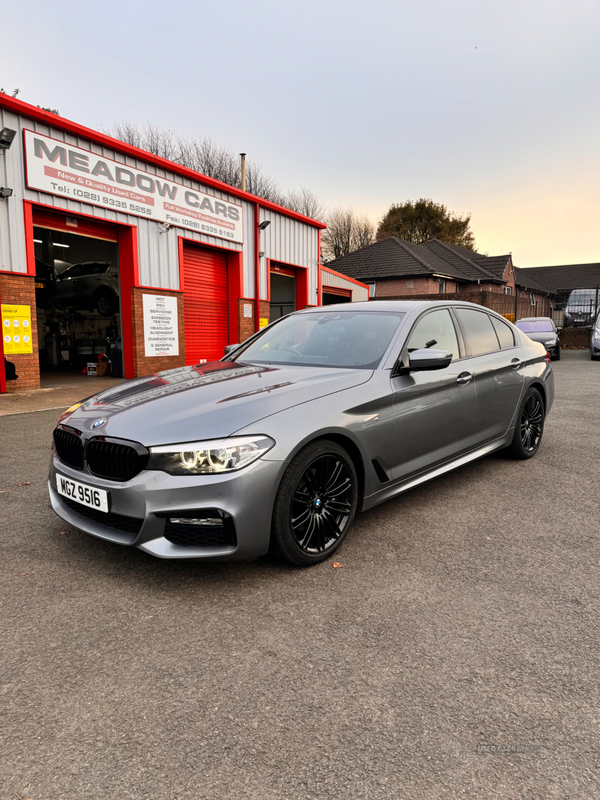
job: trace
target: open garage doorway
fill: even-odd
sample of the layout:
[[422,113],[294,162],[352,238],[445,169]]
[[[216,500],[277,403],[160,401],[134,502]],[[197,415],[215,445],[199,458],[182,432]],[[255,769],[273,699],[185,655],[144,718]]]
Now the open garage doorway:
[[295,271],[284,267],[271,265],[269,270],[270,290],[270,306],[269,310],[271,322],[296,310],[297,306],[297,295],[296,275]]
[[41,374],[64,372],[85,375],[89,365],[96,364],[97,376],[123,377],[121,302],[119,250],[115,226],[80,222],[77,218],[63,217],[57,221],[51,213],[33,211],[33,238],[36,273],[36,298],[38,329],[38,343]]

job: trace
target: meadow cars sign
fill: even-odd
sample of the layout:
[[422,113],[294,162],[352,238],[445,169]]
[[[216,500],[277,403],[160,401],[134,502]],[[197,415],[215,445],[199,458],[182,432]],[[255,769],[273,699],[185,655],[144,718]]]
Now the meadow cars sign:
[[235,242],[243,243],[242,208],[238,205],[185,186],[63,142],[26,130],[25,137],[26,181],[29,188],[69,198],[81,202],[139,216]]

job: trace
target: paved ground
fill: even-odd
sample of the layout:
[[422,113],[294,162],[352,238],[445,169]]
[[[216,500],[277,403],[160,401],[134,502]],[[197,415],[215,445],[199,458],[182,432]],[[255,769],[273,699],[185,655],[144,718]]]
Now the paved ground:
[[[45,475],[49,439],[57,411],[0,418],[2,514],[0,650],[0,797],[39,800],[170,800],[371,798],[591,798],[600,797],[600,695],[598,500],[600,465],[600,364],[575,351],[556,364],[557,398],[538,457],[520,464],[496,456],[477,462],[361,516],[337,559],[345,566],[335,570],[329,562],[308,571],[292,570],[266,559],[249,564],[211,566],[155,560],[145,554],[96,540],[66,527],[46,506]],[[521,754],[477,754],[478,745],[527,745],[538,751]]]
[[103,377],[92,377],[78,373],[57,373],[42,373],[40,389],[0,395],[0,416],[9,415],[19,413],[67,407],[87,396],[123,382],[123,378]]

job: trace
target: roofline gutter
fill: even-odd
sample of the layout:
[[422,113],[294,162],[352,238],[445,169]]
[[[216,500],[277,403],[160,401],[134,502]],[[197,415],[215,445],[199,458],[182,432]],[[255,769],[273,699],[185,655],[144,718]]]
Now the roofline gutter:
[[241,190],[158,156],[60,116],[56,115],[7,95],[0,94],[0,106],[14,113],[43,123],[51,127],[58,128],[113,150],[151,164],[165,170],[185,177],[250,203],[257,203],[263,207],[319,229],[326,229],[326,224],[310,218],[274,203]]

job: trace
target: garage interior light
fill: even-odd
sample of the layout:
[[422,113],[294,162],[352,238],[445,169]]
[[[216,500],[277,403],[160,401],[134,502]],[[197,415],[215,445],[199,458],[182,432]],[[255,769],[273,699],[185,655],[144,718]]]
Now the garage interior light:
[[34,243],[43,243],[42,240],[37,239],[33,239]]
[[69,248],[70,246],[71,245],[59,243],[58,242],[54,242],[53,245],[55,247],[65,248]]

